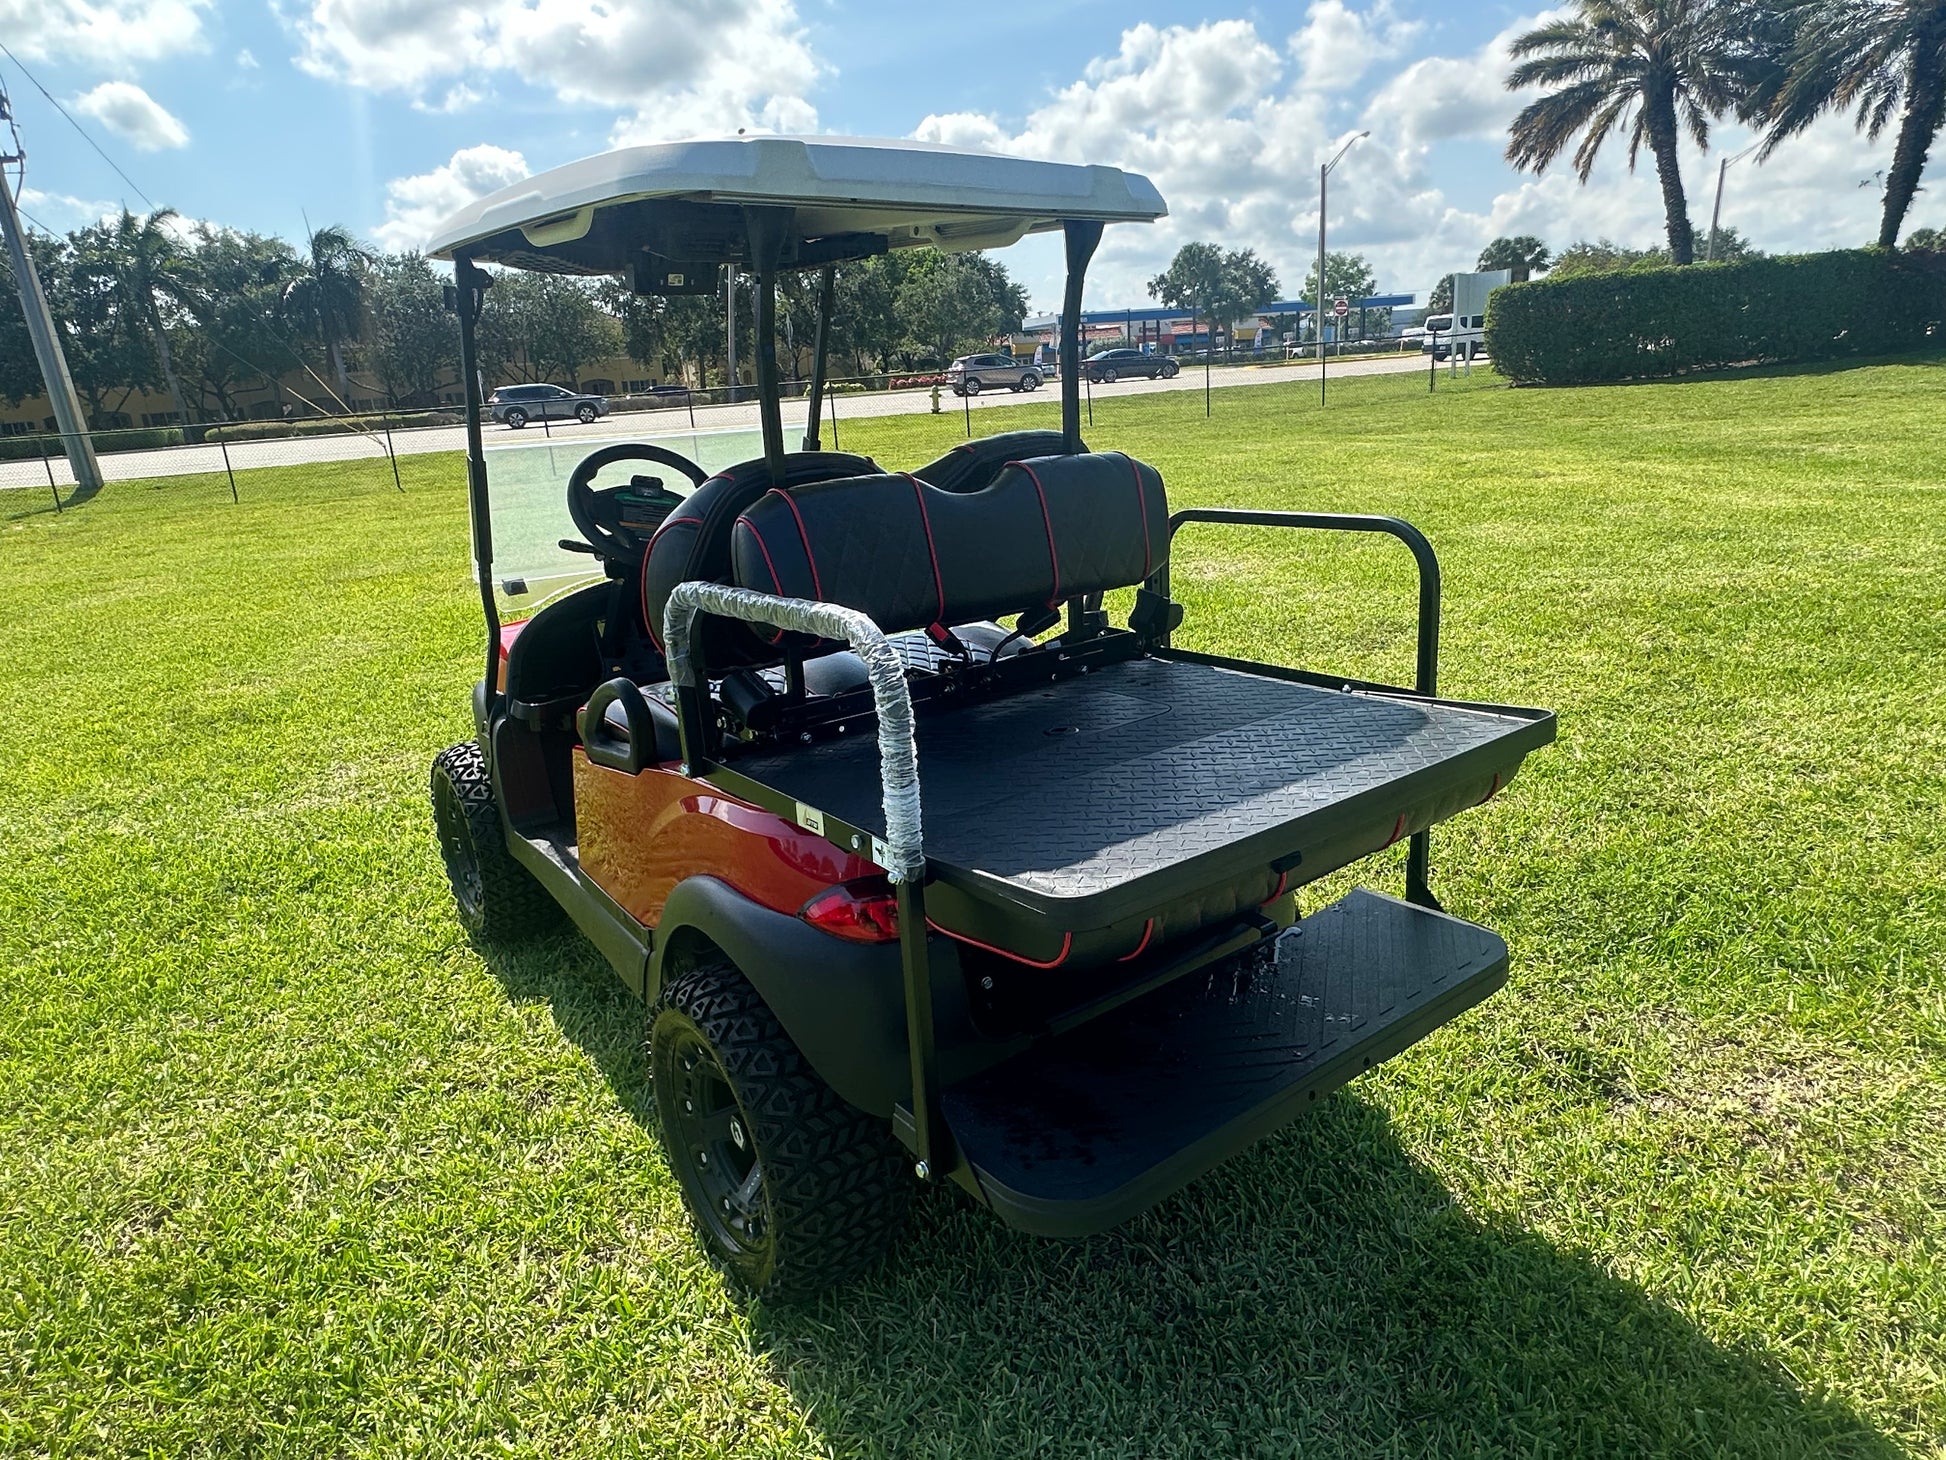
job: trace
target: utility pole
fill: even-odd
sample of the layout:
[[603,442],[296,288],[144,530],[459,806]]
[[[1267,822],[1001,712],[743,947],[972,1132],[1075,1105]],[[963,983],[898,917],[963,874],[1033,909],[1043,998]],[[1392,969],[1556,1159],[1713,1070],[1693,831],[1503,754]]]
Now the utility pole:
[[1721,158],[1710,227],[1706,248],[1705,262],[1713,262],[1718,235],[1725,180],[1728,166],[1746,156],[1754,149],[1754,145],[1736,154]]
[[1332,159],[1320,167],[1320,204],[1318,250],[1317,299],[1314,314],[1320,366],[1320,407],[1325,404],[1326,382],[1326,351],[1324,335],[1324,320],[1326,289],[1326,220],[1327,180],[1329,175],[1356,142],[1370,135],[1369,131],[1361,131],[1347,140]]
[[102,489],[103,479],[60,342],[22,228],[7,167],[15,168],[16,176],[24,183],[25,155],[4,89],[0,89],[0,121],[7,123],[13,146],[11,153],[0,153],[0,226],[17,284],[23,313],[77,487],[77,495],[93,495]]

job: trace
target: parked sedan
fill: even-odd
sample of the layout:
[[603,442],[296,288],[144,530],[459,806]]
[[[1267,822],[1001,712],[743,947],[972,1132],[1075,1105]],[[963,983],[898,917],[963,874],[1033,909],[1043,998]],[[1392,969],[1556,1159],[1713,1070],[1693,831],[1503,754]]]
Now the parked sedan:
[[976,395],[986,388],[1004,388],[1018,392],[1038,389],[1044,380],[1040,370],[1030,363],[1003,354],[984,354],[961,357],[952,361],[946,372],[947,382],[955,395]]
[[1148,378],[1171,379],[1179,373],[1178,363],[1167,355],[1147,354],[1134,348],[1119,348],[1101,352],[1086,360],[1087,377],[1095,383],[1112,383],[1120,378],[1140,376]]
[[609,415],[610,407],[606,397],[570,391],[552,383],[503,387],[494,391],[489,398],[492,418],[514,429],[522,429],[531,420],[558,420],[575,419],[585,424]]

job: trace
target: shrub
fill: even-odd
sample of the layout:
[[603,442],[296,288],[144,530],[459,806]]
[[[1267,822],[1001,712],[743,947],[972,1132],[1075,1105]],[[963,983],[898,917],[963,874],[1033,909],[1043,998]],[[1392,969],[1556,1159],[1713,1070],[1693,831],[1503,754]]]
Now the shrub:
[[1813,361],[1946,346],[1946,256],[1869,249],[1681,267],[1649,267],[1508,285],[1492,293],[1484,342],[1497,370],[1517,383],[1563,385],[1662,377],[1739,365]]
[[[153,449],[184,444],[183,430],[178,427],[148,427],[96,432],[92,433],[97,455]],[[43,454],[62,459],[65,454],[60,438],[52,434],[0,438],[0,460],[39,459]]]
[[462,424],[465,416],[461,412],[421,410],[383,415],[344,417],[309,417],[243,422],[208,427],[202,437],[210,443],[227,442],[234,443],[261,440],[368,432],[383,434],[388,425],[394,431],[429,426],[448,426]]

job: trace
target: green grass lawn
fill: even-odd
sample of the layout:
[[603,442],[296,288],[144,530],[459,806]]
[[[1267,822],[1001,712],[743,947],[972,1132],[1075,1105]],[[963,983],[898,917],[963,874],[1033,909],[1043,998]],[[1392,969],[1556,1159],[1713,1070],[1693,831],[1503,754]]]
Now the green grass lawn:
[[[1155,461],[1178,503],[1391,511],[1425,527],[1446,567],[1445,692],[1559,710],[1562,738],[1495,801],[1434,835],[1434,883],[1450,909],[1501,930],[1515,952],[1506,992],[1118,1233],[1068,1245],[1015,1235],[947,1190],[929,1191],[898,1257],[874,1279],[797,1310],[742,1301],[698,1255],[658,1148],[638,1045],[642,1012],[580,941],[483,954],[458,934],[430,838],[423,786],[430,756],[466,733],[480,642],[457,460],[407,457],[402,495],[375,471],[339,466],[252,473],[233,507],[220,480],[119,487],[59,517],[29,493],[0,494],[10,712],[0,725],[0,1454],[709,1456],[1946,1455],[1946,462],[1946,362],[1557,393],[1407,376],[1339,383],[1327,414],[1302,383],[1222,391],[1099,402],[1091,439]],[[1374,677],[1410,675],[1410,561],[1396,545],[1196,528],[1177,544],[1191,642]],[[913,466],[958,437],[957,414],[845,425],[843,445]],[[1051,420],[1047,397],[1012,419]]]

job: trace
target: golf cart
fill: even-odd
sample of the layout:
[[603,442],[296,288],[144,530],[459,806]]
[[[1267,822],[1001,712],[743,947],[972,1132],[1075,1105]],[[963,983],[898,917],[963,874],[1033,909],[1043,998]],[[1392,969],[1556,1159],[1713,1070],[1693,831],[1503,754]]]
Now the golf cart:
[[[475,562],[486,627],[473,739],[437,757],[431,786],[436,832],[464,926],[487,941],[525,937],[565,911],[647,1004],[649,1057],[662,1143],[705,1244],[739,1280],[774,1296],[841,1282],[887,1250],[917,1181],[949,1179],[1011,1226],[1072,1237],[1124,1221],[1302,1113],[1311,1102],[1449,1021],[1505,982],[1509,954],[1496,934],[1442,912],[1428,885],[1430,826],[1493,797],[1555,729],[1550,712],[1436,699],[1439,570],[1425,537],[1395,518],[1168,507],[1160,474],[1142,461],[1082,444],[1078,330],[1085,270],[1106,224],[1163,217],[1164,202],[1141,176],[905,143],[756,137],[625,149],[543,173],[468,206],[433,244],[456,265]],[[908,472],[822,447],[826,338],[837,266],[897,248],[990,249],[1045,230],[1065,240],[1060,429],[977,439]],[[486,265],[625,277],[645,295],[713,291],[725,265],[754,275],[761,448],[733,461],[719,437],[499,447],[490,484],[475,336]],[[1408,689],[1179,648],[1169,566],[1178,530],[1194,523],[1389,534],[1410,548],[1419,572],[1417,678]],[[785,270],[819,270],[822,310],[799,450],[788,450],[774,343],[776,281]],[[1299,918],[1299,887],[1406,840],[1404,898],[1361,890]]]

